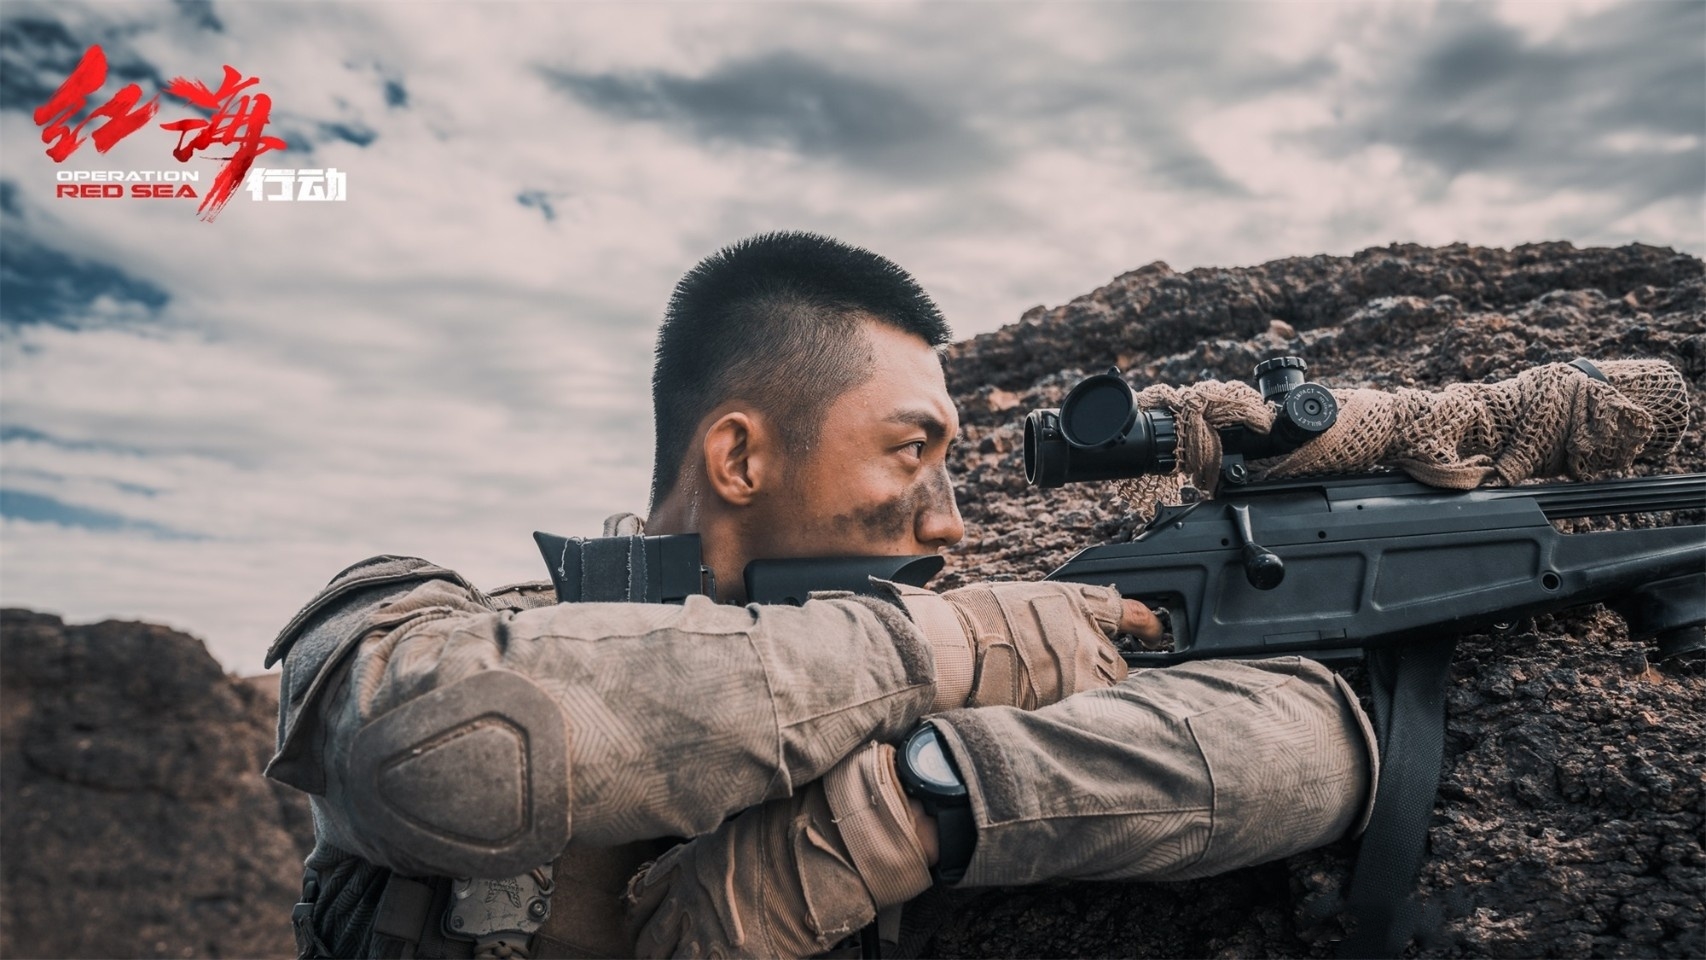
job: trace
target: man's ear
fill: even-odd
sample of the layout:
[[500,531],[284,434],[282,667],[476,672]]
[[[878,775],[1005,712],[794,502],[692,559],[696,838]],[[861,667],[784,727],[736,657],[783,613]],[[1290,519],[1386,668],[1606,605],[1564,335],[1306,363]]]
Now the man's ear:
[[724,501],[735,506],[747,506],[773,482],[778,470],[779,444],[765,418],[752,412],[736,410],[726,413],[713,420],[706,432],[703,446],[706,473],[711,490]]

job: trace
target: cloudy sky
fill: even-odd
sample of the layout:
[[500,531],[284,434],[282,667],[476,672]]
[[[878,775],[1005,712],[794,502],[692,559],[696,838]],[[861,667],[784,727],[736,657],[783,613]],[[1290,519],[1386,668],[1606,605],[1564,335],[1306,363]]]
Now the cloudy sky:
[[[0,20],[0,601],[84,620],[114,615],[169,623],[202,636],[230,671],[253,674],[275,629],[339,568],[376,552],[424,555],[490,585],[542,576],[529,532],[594,533],[606,512],[643,509],[650,464],[649,347],[673,281],[698,259],[735,238],[774,228],[814,229],[878,250],[915,272],[963,336],[996,328],[1035,304],[1059,304],[1139,265],[1226,266],[1389,243],[1648,242],[1706,254],[1706,3],[1001,3],[995,4],[5,3]],[[241,192],[213,223],[197,219],[193,201],[56,199],[56,173],[73,170],[199,170],[204,191],[220,161],[172,159],[177,135],[149,125],[101,155],[88,142],[61,165],[49,159],[33,115],[96,42],[111,66],[97,105],[130,81],[148,98],[180,74],[216,85],[223,63],[260,79],[285,148],[262,165],[343,170],[349,199],[340,203],[255,202]],[[196,116],[166,97],[156,122]]]

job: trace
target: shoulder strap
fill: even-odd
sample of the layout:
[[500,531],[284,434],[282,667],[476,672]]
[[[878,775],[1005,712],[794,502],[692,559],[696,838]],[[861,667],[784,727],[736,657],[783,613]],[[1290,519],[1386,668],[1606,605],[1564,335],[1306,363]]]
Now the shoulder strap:
[[1419,908],[1413,897],[1440,780],[1445,721],[1444,696],[1451,658],[1457,641],[1455,637],[1372,651],[1368,662],[1381,760],[1374,810],[1359,851],[1346,907],[1356,926],[1350,937],[1339,945],[1340,958],[1397,957],[1418,930]]

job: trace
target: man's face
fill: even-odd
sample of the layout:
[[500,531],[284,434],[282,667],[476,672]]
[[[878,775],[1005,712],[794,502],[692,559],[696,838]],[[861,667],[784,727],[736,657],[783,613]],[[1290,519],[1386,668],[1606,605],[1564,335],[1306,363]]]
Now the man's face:
[[958,542],[965,533],[946,466],[947,452],[960,427],[937,353],[921,338],[878,322],[866,321],[862,331],[873,361],[874,375],[832,402],[812,449],[791,456],[764,556],[899,555],[930,553]]

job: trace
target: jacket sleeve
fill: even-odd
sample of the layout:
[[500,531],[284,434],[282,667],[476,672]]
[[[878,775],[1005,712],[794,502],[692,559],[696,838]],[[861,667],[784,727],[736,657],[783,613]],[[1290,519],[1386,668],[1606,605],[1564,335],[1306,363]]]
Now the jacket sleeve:
[[964,885],[1025,884],[1053,878],[1176,880],[1210,875],[1287,856],[1361,830],[1370,809],[1378,759],[1371,726],[1344,681],[1314,661],[1296,657],[1256,661],[1201,661],[1169,668],[1138,671],[1111,688],[1078,694],[1031,713],[1003,707],[951,711],[932,717],[967,781],[979,835]]
[[599,844],[709,832],[728,815],[811,782],[866,740],[899,737],[931,708],[933,667],[928,644],[899,608],[876,599],[815,599],[802,606],[720,606],[698,596],[681,605],[557,604],[529,609],[497,609],[459,578],[434,578],[397,590],[342,617],[354,637],[345,654],[325,662],[308,718],[297,721],[268,774],[319,794],[314,805],[325,840],[382,865],[413,874],[507,876],[553,858],[569,838]]

